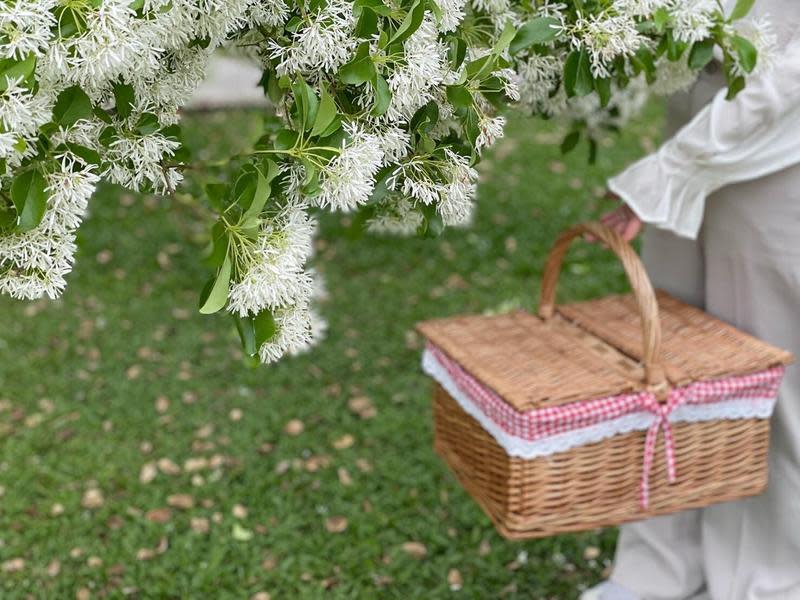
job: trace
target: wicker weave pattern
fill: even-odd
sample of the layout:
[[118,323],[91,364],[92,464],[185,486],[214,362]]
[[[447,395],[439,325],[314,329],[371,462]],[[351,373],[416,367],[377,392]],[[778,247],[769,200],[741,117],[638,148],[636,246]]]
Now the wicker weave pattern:
[[[434,396],[435,448],[453,471],[462,485],[490,517],[502,535],[511,539],[527,539],[612,525],[757,494],[764,490],[767,481],[766,462],[769,425],[766,419],[749,419],[675,424],[674,429],[679,470],[677,483],[669,485],[664,463],[658,460],[651,475],[650,503],[647,512],[641,509],[638,492],[645,432],[633,432],[545,458],[530,460],[509,457],[496,441],[437,384]],[[663,440],[659,440],[656,454],[663,454]]]
[[[518,410],[555,406],[573,401],[643,389],[654,384],[684,385],[689,382],[754,372],[790,362],[791,354],[760,341],[663,292],[654,293],[640,260],[630,246],[618,234],[598,224],[583,224],[565,232],[556,242],[548,258],[543,277],[539,318],[523,312],[494,316],[471,316],[429,321],[417,325],[420,332]],[[568,245],[582,233],[589,233],[602,240],[618,255],[629,277],[634,292],[591,301],[555,307],[555,296],[559,272]],[[565,320],[553,317],[557,311]]]
[[[518,410],[525,410],[568,403],[576,400],[614,394],[642,387],[636,379],[636,366],[632,364],[633,373],[625,372],[624,368],[609,368],[609,356],[615,352],[609,345],[560,319],[554,319],[544,322],[537,317],[521,311],[495,316],[470,316],[424,322],[417,327],[430,340]],[[575,344],[576,338],[581,338],[581,343]],[[608,354],[602,353],[603,346]]]
[[[428,321],[417,325],[421,333],[518,410],[556,406],[579,400],[641,390],[647,387],[642,366],[641,331],[635,298],[629,294],[610,296],[602,299],[558,306],[556,316],[545,321],[536,316],[521,311],[495,316],[466,316]],[[671,386],[680,386],[695,381],[752,373],[791,362],[790,354],[750,336],[663,292],[657,292],[663,333],[661,363]]]
[[[792,355],[757,340],[662,292],[655,293],[635,252],[617,233],[597,223],[576,226],[559,237],[546,262],[538,317],[520,311],[509,315],[460,317],[424,322],[417,327],[428,339],[475,378],[519,412],[644,390],[663,402],[673,386],[758,372],[791,362]],[[543,457],[528,459],[510,457],[491,435],[437,384],[434,395],[435,447],[465,488],[491,517],[500,533],[510,538],[530,538],[611,525],[758,494],[766,487],[769,420],[752,418],[672,423],[678,479],[669,484],[665,462],[656,460],[649,475],[649,505],[639,494],[646,435],[643,431],[626,433]],[[621,259],[632,286],[633,294],[556,307],[555,300],[559,270],[569,244],[586,232],[603,241]],[[663,436],[657,437],[655,457],[664,453]]]
[[[711,379],[759,371],[775,365],[790,362],[791,355],[742,332],[696,308],[681,302],[660,290],[657,294],[660,311],[663,336],[661,348],[666,375],[672,385],[676,386],[703,379]],[[630,295],[607,297],[597,300],[561,306],[557,309],[566,318],[638,360],[642,358],[640,326],[635,303]]]

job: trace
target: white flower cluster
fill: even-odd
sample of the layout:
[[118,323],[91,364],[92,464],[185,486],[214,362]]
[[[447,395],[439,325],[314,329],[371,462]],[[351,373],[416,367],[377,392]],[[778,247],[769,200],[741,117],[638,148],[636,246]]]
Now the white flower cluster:
[[586,48],[591,59],[591,65],[592,75],[596,78],[608,78],[611,72],[613,61],[619,57],[628,57],[634,54],[643,44],[645,40],[637,29],[637,24],[632,15],[628,14],[610,14],[605,13],[598,15],[592,15],[587,18],[582,17],[577,20],[572,30],[573,38],[573,46],[578,49]]
[[716,0],[670,0],[668,7],[674,26],[674,37],[679,41],[690,43],[707,38],[714,23],[713,15],[718,6]]
[[[412,159],[397,166],[387,181],[387,187],[391,190],[425,205],[435,206],[445,225],[454,226],[462,226],[468,224],[471,218],[474,206],[473,199],[477,177],[477,172],[470,166],[468,158],[456,153],[449,149],[445,149],[442,157],[434,160]],[[395,219],[402,214],[406,214],[414,223],[418,219],[410,211],[401,209],[395,215]],[[396,223],[393,228],[397,229],[401,226]]]
[[356,41],[352,34],[356,22],[353,12],[353,3],[346,0],[330,0],[308,17],[308,24],[292,34],[291,44],[283,46],[272,40],[270,44],[271,58],[279,61],[275,70],[281,75],[289,73],[318,74],[322,72],[331,72],[350,60]]
[[375,186],[375,176],[384,160],[384,145],[380,136],[366,131],[351,123],[344,125],[349,137],[349,142],[344,142],[338,154],[324,167],[320,192],[314,199],[315,204],[323,208],[344,211],[352,211],[367,202]]
[[[314,331],[325,328],[312,310],[311,301],[315,291],[315,284],[311,273],[304,270],[305,265],[313,251],[313,239],[316,227],[303,205],[288,205],[275,216],[264,220],[254,243],[246,249],[241,259],[244,269],[238,281],[231,286],[228,296],[228,311],[243,317],[260,314],[264,310],[271,311],[275,320],[276,330],[274,335],[259,347],[260,356],[263,362],[272,362],[286,353],[296,353],[308,347],[314,339]],[[314,322],[319,324],[312,328]]]
[[[0,155],[5,171],[0,173],[0,186],[9,191],[16,173],[33,169],[47,178],[46,207],[41,223],[31,231],[0,233],[0,290],[15,297],[30,298],[46,295],[56,298],[65,287],[65,276],[71,269],[75,249],[74,233],[86,208],[87,201],[100,177],[133,189],[173,190],[180,180],[179,172],[163,164],[177,150],[179,143],[160,132],[161,127],[178,122],[177,112],[203,77],[209,54],[230,34],[246,24],[252,0],[146,0],[138,14],[128,0],[62,3],[55,0],[5,0],[0,7],[0,59],[11,59],[21,66],[10,76],[0,73]],[[59,94],[76,85],[100,111],[112,102],[114,84],[122,80],[132,87],[135,100],[128,117],[82,114],[80,119],[68,121],[51,135],[54,141],[78,145],[99,155],[100,163],[96,165],[62,147],[44,160],[33,162],[40,128],[52,120]],[[206,48],[188,47],[199,38],[210,38]],[[150,114],[154,126],[140,127],[142,115]],[[101,133],[109,127],[112,132],[104,142]]]
[[52,299],[57,298],[66,285],[65,276],[71,271],[76,249],[75,233],[84,215],[89,199],[93,193],[99,178],[92,168],[82,164],[80,159],[67,153],[60,157],[56,169],[46,176],[47,208],[42,220],[33,230],[0,236],[0,291],[13,297],[28,300],[46,296]]
[[402,121],[410,119],[417,110],[432,99],[448,73],[446,58],[447,49],[443,42],[441,42],[432,16],[428,12],[417,31],[405,42],[402,60],[388,81],[392,94],[392,100],[387,113],[388,119],[392,121]]
[[[731,34],[742,36],[752,43],[757,52],[757,63],[755,68],[756,72],[764,72],[774,68],[777,44],[777,35],[769,18],[764,16],[740,21],[731,26]],[[738,55],[734,51],[735,62],[732,70],[738,75],[746,76],[747,72],[741,65]]]
[[[726,21],[714,0],[619,0],[578,6],[573,2],[502,0],[134,0],[4,0],[0,3],[0,291],[18,298],[59,297],[75,254],[75,234],[100,179],[140,191],[171,193],[182,180],[179,111],[202,80],[212,51],[224,44],[238,46],[264,68],[263,84],[282,120],[281,131],[270,129],[246,158],[240,176],[210,201],[218,215],[213,253],[215,277],[204,292],[203,313],[225,309],[248,327],[242,341],[265,363],[303,350],[325,331],[311,304],[322,283],[309,267],[315,228],[309,209],[361,212],[368,230],[389,232],[436,234],[444,226],[466,225],[472,219],[477,175],[474,167],[486,149],[503,136],[506,120],[499,109],[516,101],[534,114],[577,119],[588,132],[621,124],[642,105],[648,82],[665,91],[685,85],[694,72],[685,67],[689,46],[715,35],[731,57],[733,74],[745,74],[753,65],[747,46],[728,44],[737,34],[752,37],[759,51],[768,49],[775,37],[759,22],[747,29]],[[682,47],[663,51],[665,40]]]

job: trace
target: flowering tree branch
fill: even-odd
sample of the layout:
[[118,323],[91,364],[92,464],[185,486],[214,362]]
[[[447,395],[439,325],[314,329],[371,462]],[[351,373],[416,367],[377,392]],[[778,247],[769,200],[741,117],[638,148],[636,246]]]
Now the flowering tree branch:
[[203,77],[211,53],[222,44],[239,48],[263,66],[262,84],[276,109],[252,151],[216,164],[238,168],[231,181],[208,181],[204,198],[213,214],[207,263],[213,274],[200,295],[201,313],[227,312],[234,316],[246,353],[266,363],[307,347],[321,331],[311,306],[317,279],[308,267],[315,227],[310,208],[358,213],[355,219],[374,231],[436,235],[444,227],[468,224],[472,215],[477,163],[483,150],[503,135],[505,107],[515,105],[534,115],[563,118],[573,124],[561,148],[568,151],[584,136],[593,148],[597,130],[618,128],[641,106],[648,90],[667,93],[688,85],[699,70],[717,56],[726,75],[730,96],[736,95],[772,41],[767,25],[742,21],[753,0],[739,0],[731,15],[724,15],[715,0],[315,0],[4,0],[0,8],[0,292],[19,298],[58,297],[64,289],[75,251],[75,235],[97,183],[102,179],[136,190],[168,193],[175,190],[191,160],[181,142],[179,111]]

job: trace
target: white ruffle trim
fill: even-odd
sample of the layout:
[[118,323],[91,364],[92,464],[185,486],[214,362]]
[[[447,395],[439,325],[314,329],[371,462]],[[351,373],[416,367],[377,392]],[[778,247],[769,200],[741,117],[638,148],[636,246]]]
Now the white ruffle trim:
[[[584,445],[598,442],[616,435],[649,429],[656,419],[655,415],[648,411],[637,412],[572,431],[555,434],[546,438],[531,441],[510,434],[480,410],[455,382],[446,370],[427,349],[423,355],[422,370],[440,384],[465,412],[477,420],[480,424],[504,449],[509,456],[528,459],[551,455]],[[678,406],[670,415],[669,422],[695,422],[728,419],[766,419],[771,416],[777,398],[754,398],[750,399],[723,400],[712,404]]]

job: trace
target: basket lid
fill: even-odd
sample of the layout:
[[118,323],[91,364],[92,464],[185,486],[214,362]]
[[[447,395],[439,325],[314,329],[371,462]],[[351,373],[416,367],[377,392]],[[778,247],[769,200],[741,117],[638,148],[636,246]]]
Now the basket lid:
[[[418,325],[418,331],[517,410],[528,410],[644,389],[641,328],[635,299],[632,294],[610,296],[597,300],[557,306],[558,315],[545,321],[524,311],[498,315],[464,316],[426,321]],[[662,362],[669,382],[676,387],[700,380],[750,373],[791,362],[792,355],[750,336],[659,290],[658,299],[662,332]]]

